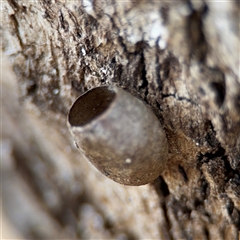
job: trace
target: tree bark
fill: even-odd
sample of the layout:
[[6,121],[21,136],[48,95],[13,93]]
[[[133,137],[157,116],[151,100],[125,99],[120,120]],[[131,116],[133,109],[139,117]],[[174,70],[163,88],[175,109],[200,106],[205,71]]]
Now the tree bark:
[[[211,1],[148,1],[84,0],[80,1],[50,0],[27,1],[7,0],[1,3],[2,19],[1,23],[2,51],[1,97],[2,107],[1,157],[2,161],[2,217],[4,237],[51,239],[72,238],[85,239],[239,239],[240,223],[240,124],[239,19],[240,7],[238,1],[217,2]],[[90,89],[102,85],[115,85],[124,89],[150,106],[163,126],[167,137],[169,149],[169,157],[166,168],[159,178],[152,183],[138,187],[127,187],[114,182],[97,171],[78,151],[67,128],[67,114],[71,105],[78,96]]]

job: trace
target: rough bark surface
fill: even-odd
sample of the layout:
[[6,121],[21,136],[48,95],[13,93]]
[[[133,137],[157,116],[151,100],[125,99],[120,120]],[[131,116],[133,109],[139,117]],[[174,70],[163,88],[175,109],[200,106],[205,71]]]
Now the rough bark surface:
[[[88,239],[238,239],[240,227],[240,104],[239,19],[240,7],[238,1],[148,1],[84,0],[80,1],[56,0],[21,1],[13,0],[1,1],[2,72],[1,77],[1,107],[2,211],[3,238],[50,239],[70,238]],[[78,151],[74,145],[67,127],[66,118],[68,110],[75,99],[87,90],[100,85],[117,85],[150,105],[164,127],[168,139],[169,149],[169,160],[165,171],[155,182],[139,187],[129,187],[118,184],[108,179],[97,171]]]

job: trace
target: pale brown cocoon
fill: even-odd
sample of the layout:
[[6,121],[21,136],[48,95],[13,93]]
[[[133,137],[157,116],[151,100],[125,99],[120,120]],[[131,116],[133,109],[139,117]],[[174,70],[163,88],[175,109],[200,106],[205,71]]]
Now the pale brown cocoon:
[[121,184],[137,186],[146,184],[154,180],[160,175],[164,168],[168,157],[168,145],[165,133],[158,119],[147,105],[135,97],[120,88],[109,86],[102,86],[90,90],[77,99],[71,108],[68,117],[68,125],[76,143],[84,154],[98,170],[111,179]]

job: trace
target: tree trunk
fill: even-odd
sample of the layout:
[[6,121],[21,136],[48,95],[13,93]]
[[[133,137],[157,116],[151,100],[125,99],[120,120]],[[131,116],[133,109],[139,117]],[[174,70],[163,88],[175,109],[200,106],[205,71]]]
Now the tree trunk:
[[[239,19],[240,7],[238,1],[217,2],[213,1],[148,1],[84,0],[80,1],[48,0],[29,1],[5,0],[2,4],[1,36],[3,40],[2,49],[2,130],[1,134],[2,182],[2,222],[4,238],[49,239],[71,238],[86,239],[239,239],[240,221],[240,124]],[[167,165],[161,176],[153,182],[143,186],[133,187],[118,184],[98,172],[76,148],[67,127],[67,114],[72,104],[77,97],[92,88],[102,85],[117,85],[149,105],[157,116],[163,127],[167,137],[169,151]]]

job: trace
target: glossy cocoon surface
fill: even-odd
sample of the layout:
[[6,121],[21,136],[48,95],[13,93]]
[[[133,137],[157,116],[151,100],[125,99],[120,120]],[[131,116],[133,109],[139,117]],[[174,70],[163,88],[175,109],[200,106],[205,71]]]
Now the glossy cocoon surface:
[[153,181],[160,175],[164,168],[168,155],[168,147],[165,133],[158,119],[154,114],[151,108],[143,102],[120,88],[109,86],[102,86],[90,90],[78,98],[70,109],[68,117],[68,125],[75,141],[83,153],[99,171],[111,179],[121,184],[137,186],[146,184]]

